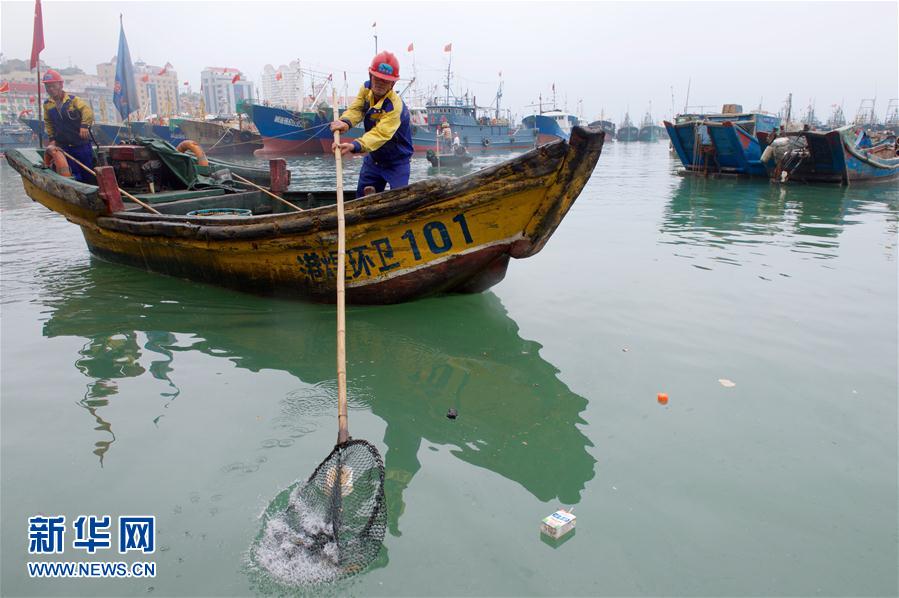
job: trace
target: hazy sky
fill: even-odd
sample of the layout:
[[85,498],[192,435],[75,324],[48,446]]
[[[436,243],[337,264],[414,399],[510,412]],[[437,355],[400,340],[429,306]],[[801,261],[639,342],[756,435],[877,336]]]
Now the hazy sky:
[[[445,43],[453,43],[454,89],[469,88],[482,106],[491,103],[501,70],[505,84],[503,103],[520,117],[541,92],[548,99],[554,82],[559,103],[573,112],[581,99],[585,118],[594,119],[602,109],[617,122],[628,107],[636,120],[651,106],[656,120],[672,114],[672,87],[677,112],[683,107],[689,79],[691,105],[715,106],[730,102],[777,111],[792,91],[794,110],[803,110],[813,99],[819,118],[827,119],[833,104],[843,103],[847,116],[853,117],[861,98],[877,97],[878,116],[883,116],[888,99],[899,97],[899,10],[896,2],[580,2],[576,3],[496,2],[303,3],[299,2],[46,2],[42,3],[46,47],[41,58],[52,65],[77,65],[89,73],[116,54],[119,16],[122,12],[132,57],[159,66],[171,61],[181,78],[198,90],[200,71],[206,66],[239,67],[256,85],[266,62],[277,66],[296,58],[321,71],[347,72],[352,90],[362,81],[374,50],[372,22],[376,22],[380,49],[388,49],[400,56],[402,76],[411,77],[412,57],[405,49],[413,42],[419,82],[440,83],[446,69]],[[1,50],[8,59],[30,56],[34,1],[0,2]]]

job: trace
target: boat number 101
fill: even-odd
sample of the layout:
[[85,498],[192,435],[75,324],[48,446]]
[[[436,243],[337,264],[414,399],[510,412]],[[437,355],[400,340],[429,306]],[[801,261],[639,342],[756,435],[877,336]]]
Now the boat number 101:
[[[440,221],[427,222],[419,231],[408,229],[393,243],[389,237],[376,239],[367,244],[347,248],[347,276],[354,279],[388,272],[402,265],[396,258],[397,252],[410,251],[415,262],[423,259],[423,252],[438,255],[445,253],[453,247],[453,230],[457,229],[466,245],[472,244],[473,240],[464,214],[460,213],[454,216],[450,225]],[[301,270],[308,277],[314,280],[333,278],[337,259],[336,250],[326,256],[316,253],[305,253],[297,257]]]

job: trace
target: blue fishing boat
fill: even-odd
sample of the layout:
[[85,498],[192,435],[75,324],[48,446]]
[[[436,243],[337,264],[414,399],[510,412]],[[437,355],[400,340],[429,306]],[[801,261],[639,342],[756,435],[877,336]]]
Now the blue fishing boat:
[[[327,153],[330,153],[330,142],[334,139],[328,125],[332,121],[333,111],[329,108],[319,111],[297,110],[255,103],[244,104],[244,110],[258,130],[263,142],[262,152],[274,154],[317,154],[326,153],[323,141],[328,143]],[[348,139],[355,139],[363,133],[362,127],[355,127],[348,133],[341,135]]]
[[774,139],[764,150],[761,160],[772,180],[782,183],[791,182],[815,182],[848,184],[852,182],[895,180],[899,175],[899,143],[894,135],[886,135],[876,139],[863,129],[851,124],[832,131],[822,132],[808,130],[783,134]]
[[[187,138],[177,126],[164,125],[151,123],[144,121],[134,121],[127,123],[94,123],[91,128],[94,139],[98,145],[113,145],[124,139],[131,139],[138,137],[161,139],[175,146]],[[42,134],[46,140],[46,134],[43,129],[43,121],[35,118],[24,118],[19,119],[36,134]]]
[[444,122],[448,124],[453,136],[458,135],[461,143],[469,152],[499,149],[529,149],[535,146],[535,131],[524,126],[512,128],[508,118],[496,115],[498,111],[490,109],[491,115],[484,114],[474,102],[463,96],[462,98],[434,99],[425,106],[426,121],[415,125],[413,117],[413,142],[415,151],[434,150],[438,132]]
[[20,124],[4,124],[0,126],[0,153],[4,152],[8,149],[37,146],[37,138],[34,132],[27,127]]
[[629,116],[626,112],[624,121],[618,128],[616,136],[616,140],[623,142],[630,142],[637,141],[639,137],[639,131],[638,127],[634,126]]
[[524,130],[531,131],[538,145],[542,145],[560,139],[567,141],[570,137],[572,127],[579,125],[579,119],[575,115],[554,109],[527,116],[521,120]]
[[743,112],[740,105],[729,104],[718,114],[701,114],[679,115],[674,123],[665,120],[664,124],[676,154],[688,172],[750,176],[767,176],[767,171],[760,161],[764,141],[780,124],[780,117],[762,112]]
[[665,132],[664,128],[655,124],[651,115],[648,111],[645,115],[638,133],[638,140],[642,142],[656,142],[664,136]]

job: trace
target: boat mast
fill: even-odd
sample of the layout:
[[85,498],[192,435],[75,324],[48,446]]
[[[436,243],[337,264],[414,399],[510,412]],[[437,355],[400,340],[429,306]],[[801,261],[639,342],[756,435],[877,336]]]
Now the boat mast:
[[449,105],[449,101],[451,81],[451,68],[452,52],[449,53],[449,58],[447,70],[446,89],[446,105]]
[[691,78],[688,78],[688,86],[685,99],[684,110],[685,115],[687,112],[688,107],[689,99],[691,84]]

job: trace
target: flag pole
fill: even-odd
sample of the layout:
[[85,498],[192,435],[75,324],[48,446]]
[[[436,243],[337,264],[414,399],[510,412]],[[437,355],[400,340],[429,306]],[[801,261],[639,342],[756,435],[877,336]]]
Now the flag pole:
[[36,68],[37,82],[37,103],[35,115],[38,119],[39,126],[38,127],[39,147],[43,149],[43,139],[44,125],[41,88],[40,53],[44,48],[44,42],[42,18],[42,12],[40,0],[35,0],[35,4],[32,47],[31,62],[31,67]]
[[39,125],[38,129],[39,143],[39,148],[43,148],[43,138],[44,124],[42,104],[41,85],[41,80],[39,58],[38,60],[37,67],[36,72],[37,70],[37,108],[34,115],[38,117]]

